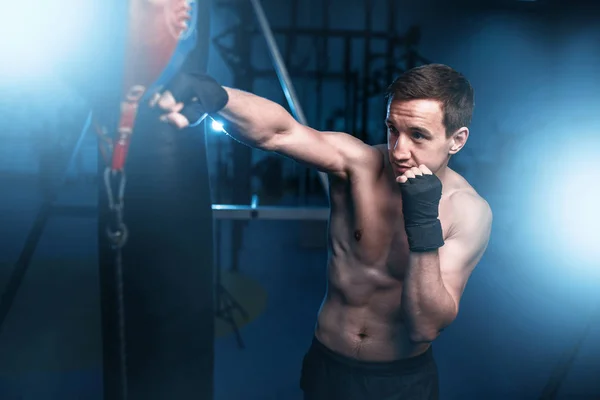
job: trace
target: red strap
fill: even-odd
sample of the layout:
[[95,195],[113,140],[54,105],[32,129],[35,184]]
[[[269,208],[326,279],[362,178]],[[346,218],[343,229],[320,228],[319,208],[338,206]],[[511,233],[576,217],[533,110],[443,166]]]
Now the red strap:
[[126,159],[138,109],[140,100],[143,96],[145,92],[145,87],[141,86],[133,86],[121,104],[121,114],[117,132],[118,136],[113,150],[112,169],[115,170],[120,170],[124,169]]
[[161,73],[168,64],[178,44],[179,36],[183,30],[181,25],[186,19],[180,11],[187,5],[187,0],[130,0],[130,8],[129,35],[126,51],[126,62],[124,76],[124,96],[121,106],[121,113],[111,166],[113,170],[122,170],[125,165],[131,137],[134,130],[139,102],[150,85],[157,80]]

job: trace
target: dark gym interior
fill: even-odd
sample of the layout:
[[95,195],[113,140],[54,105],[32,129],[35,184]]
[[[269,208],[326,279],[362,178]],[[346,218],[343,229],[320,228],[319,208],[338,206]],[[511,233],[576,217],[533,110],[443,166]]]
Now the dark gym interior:
[[[0,400],[108,400],[135,399],[300,400],[299,375],[302,359],[313,337],[316,316],[325,293],[327,196],[318,173],[283,157],[254,150],[231,139],[210,119],[181,133],[160,122],[148,107],[140,109],[128,156],[124,212],[129,238],[121,250],[110,245],[106,230],[110,215],[97,119],[116,127],[128,20],[127,1],[89,2],[60,0],[53,5],[39,0],[28,2],[8,1],[0,7],[0,279]],[[448,64],[468,77],[475,90],[476,105],[468,144],[450,163],[489,203],[495,216],[489,246],[466,287],[457,320],[434,342],[442,400],[600,400],[600,248],[597,235],[600,132],[600,6],[592,1],[540,0],[439,1],[351,0],[194,0],[197,38],[184,66],[200,65],[221,84],[250,91],[284,105],[295,117],[318,129],[347,131],[369,144],[385,143],[385,88],[395,76],[412,67],[430,63]],[[265,33],[256,4],[263,11],[270,33]],[[267,39],[270,34],[279,55],[279,64]],[[128,368],[123,369],[119,356],[127,352]]]

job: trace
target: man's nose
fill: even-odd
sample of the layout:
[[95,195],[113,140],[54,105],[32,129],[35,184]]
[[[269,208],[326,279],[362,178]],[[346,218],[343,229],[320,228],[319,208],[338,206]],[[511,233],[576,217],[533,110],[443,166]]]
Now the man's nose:
[[409,145],[401,133],[396,139],[393,148],[392,154],[396,161],[408,160],[411,156]]

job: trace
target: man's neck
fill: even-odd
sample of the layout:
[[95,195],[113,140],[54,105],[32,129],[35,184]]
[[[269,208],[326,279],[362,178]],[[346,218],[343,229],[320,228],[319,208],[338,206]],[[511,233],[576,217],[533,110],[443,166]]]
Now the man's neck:
[[440,180],[441,181],[443,186],[445,185],[448,179],[452,172],[448,166],[446,163],[446,165],[439,169],[435,174]]

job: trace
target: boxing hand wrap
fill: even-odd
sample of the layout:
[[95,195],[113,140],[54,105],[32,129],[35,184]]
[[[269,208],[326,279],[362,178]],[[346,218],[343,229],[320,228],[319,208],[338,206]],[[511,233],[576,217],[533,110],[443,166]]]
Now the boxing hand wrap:
[[434,175],[424,175],[410,178],[404,183],[399,183],[402,196],[405,225],[410,250],[414,252],[425,252],[435,250],[444,245],[442,229],[441,224],[438,218],[439,208],[439,202],[441,198],[442,190],[442,185],[440,180]]
[[181,72],[174,77],[169,84],[166,89],[171,92],[176,101],[186,104],[180,113],[186,117],[192,126],[206,114],[216,113],[225,107],[229,99],[227,93],[224,88],[208,75],[201,73],[193,73]]

